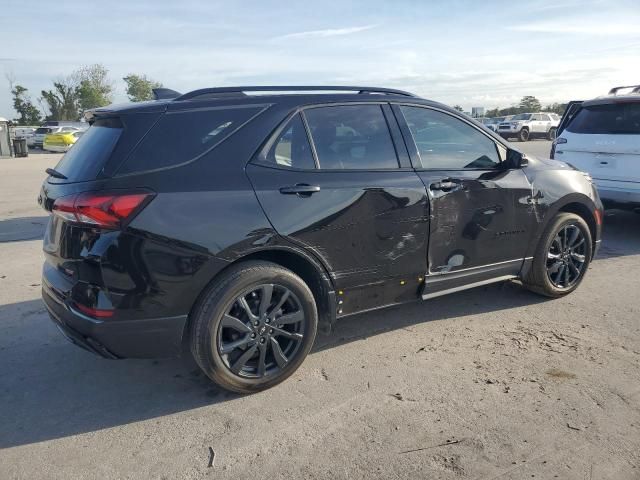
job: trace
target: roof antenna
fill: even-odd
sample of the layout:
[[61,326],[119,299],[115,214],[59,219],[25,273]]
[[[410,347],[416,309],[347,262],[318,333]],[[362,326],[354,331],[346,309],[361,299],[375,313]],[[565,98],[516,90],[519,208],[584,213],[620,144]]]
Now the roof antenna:
[[158,100],[173,99],[178,97],[182,95],[182,94],[174,90],[166,88],[155,88],[152,89],[154,100]]

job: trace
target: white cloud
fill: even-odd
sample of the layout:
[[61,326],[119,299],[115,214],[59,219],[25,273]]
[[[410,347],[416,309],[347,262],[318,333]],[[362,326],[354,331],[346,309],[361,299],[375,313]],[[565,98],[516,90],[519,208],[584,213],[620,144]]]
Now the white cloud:
[[606,22],[590,22],[584,23],[580,21],[573,22],[565,21],[560,22],[538,22],[528,23],[507,27],[508,30],[524,32],[530,32],[556,34],[570,34],[593,35],[618,36],[638,36],[639,32],[637,23]]
[[315,30],[292,33],[276,37],[274,39],[278,40],[299,38],[318,37],[329,37],[349,35],[372,29],[378,26],[376,23],[371,25],[367,25],[332,29]]

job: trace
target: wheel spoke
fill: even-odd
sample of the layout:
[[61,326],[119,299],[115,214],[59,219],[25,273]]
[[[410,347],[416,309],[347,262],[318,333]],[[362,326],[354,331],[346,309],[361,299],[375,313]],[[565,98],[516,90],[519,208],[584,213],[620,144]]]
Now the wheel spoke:
[[235,349],[239,347],[243,346],[249,343],[252,339],[247,334],[245,336],[237,340],[227,343],[222,344],[220,350],[221,355],[227,354],[231,352]]
[[272,320],[274,317],[284,304],[289,297],[291,292],[289,290],[285,290],[277,304],[274,306],[269,315],[269,316]]
[[246,364],[249,359],[254,355],[257,349],[257,345],[253,345],[253,346],[246,350],[245,353],[240,356],[234,363],[231,367],[231,371],[236,374],[238,374]]
[[576,278],[580,273],[580,270],[574,265],[572,261],[570,261],[568,265],[569,265],[569,270],[571,270],[573,274],[575,274]]
[[569,282],[570,270],[568,267],[565,267],[564,274],[564,279],[565,285],[563,286],[567,287],[569,286]]
[[571,257],[581,263],[584,263],[585,259],[585,255],[582,255],[575,252],[571,252]]
[[562,241],[561,245],[563,250],[567,247],[567,227],[565,226],[562,231]]
[[555,283],[559,285],[561,284],[563,275],[566,268],[567,267],[563,264],[561,264],[556,276],[556,280]]
[[284,368],[287,364],[288,360],[284,354],[277,340],[272,336],[270,340],[274,357],[277,364],[280,368]]
[[275,319],[276,324],[281,325],[297,323],[303,320],[304,316],[303,312],[300,310],[295,312],[286,314],[279,317]]
[[561,255],[556,253],[548,252],[547,258],[550,259],[557,260],[561,258]]
[[258,318],[251,310],[250,306],[248,304],[245,297],[243,296],[239,298],[238,297],[237,302],[240,306],[246,313],[250,320],[257,320]]
[[562,263],[561,261],[557,261],[547,268],[549,273],[552,274],[552,273],[556,273],[561,265],[562,265]]
[[260,304],[259,309],[259,317],[263,317],[266,314],[271,302],[273,290],[273,284],[267,284],[262,286],[262,291]]
[[227,314],[223,318],[221,323],[223,327],[230,328],[239,332],[245,333],[249,333],[253,330],[251,328],[239,319]]
[[264,376],[266,369],[266,361],[267,345],[266,343],[264,344],[260,344],[259,349],[260,353],[258,362],[258,366],[257,375],[260,377]]
[[272,335],[275,336],[280,335],[290,339],[298,341],[303,339],[303,335],[299,333],[291,332],[285,330],[277,327],[271,327],[274,331]]
[[584,242],[585,240],[583,236],[576,244],[572,247],[574,250],[581,246]]
[[567,247],[572,247],[577,240],[580,234],[580,231],[578,227],[574,226],[572,226],[572,232],[570,237],[569,238],[568,242]]

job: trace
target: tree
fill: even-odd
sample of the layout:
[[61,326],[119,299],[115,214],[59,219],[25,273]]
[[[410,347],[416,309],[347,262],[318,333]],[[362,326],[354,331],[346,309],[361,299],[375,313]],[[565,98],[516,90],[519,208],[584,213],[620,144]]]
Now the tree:
[[42,91],[42,99],[50,113],[47,117],[48,120],[78,120],[86,110],[106,105],[112,102],[113,83],[108,79],[108,70],[100,64],[82,66],[67,77],[54,81],[54,89]]
[[541,110],[541,104],[539,100],[533,96],[525,96],[520,100],[519,107],[522,112],[536,112]]
[[13,97],[13,109],[19,114],[19,118],[14,119],[14,122],[19,125],[38,125],[41,120],[41,113],[37,107],[33,103],[28,93],[28,89],[20,85],[15,83],[15,77],[11,74],[7,74],[6,77],[9,83],[11,93]]
[[463,112],[463,110],[461,106],[457,105],[456,104],[453,108],[458,111],[461,112]]
[[550,112],[557,113],[555,114],[561,115],[563,114],[566,108],[567,104],[565,103],[554,103],[545,107],[545,111]]
[[78,99],[78,107],[81,113],[87,110],[107,105],[112,102],[113,83],[108,78],[108,71],[102,64],[95,64],[93,65],[83,66],[74,72],[71,77],[73,82],[77,84],[76,91]]
[[145,75],[139,75],[131,73],[124,77],[123,79],[127,85],[126,92],[131,102],[139,102],[153,99],[153,94],[152,89],[162,87],[161,83],[150,79]]
[[79,119],[80,115],[78,104],[77,85],[74,84],[72,80],[68,78],[54,82],[54,88],[51,90],[43,90],[41,93],[43,101],[46,103],[46,107],[50,113],[46,118],[48,120],[70,120],[75,121]]

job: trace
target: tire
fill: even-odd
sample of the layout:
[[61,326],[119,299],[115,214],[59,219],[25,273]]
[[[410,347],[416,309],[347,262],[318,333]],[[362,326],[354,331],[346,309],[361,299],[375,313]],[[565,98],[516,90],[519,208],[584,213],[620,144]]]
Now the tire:
[[[213,283],[204,294],[194,310],[190,340],[192,353],[195,360],[206,375],[222,388],[239,393],[254,393],[274,386],[290,377],[303,362],[313,345],[317,330],[318,317],[314,296],[303,280],[291,271],[271,262],[251,261],[232,267]],[[270,299],[262,307],[264,298]]]
[[521,142],[525,142],[529,140],[529,130],[525,128],[524,128],[522,129],[521,129],[517,136],[519,141]]
[[555,140],[556,136],[556,131],[558,130],[554,127],[551,127],[549,131],[547,136],[548,140],[552,141]]
[[[530,290],[548,297],[557,298],[568,294],[575,290],[581,283],[588,269],[591,260],[593,244],[590,230],[584,219],[575,214],[561,212],[554,217],[546,228],[535,251],[531,268],[523,280],[523,284]],[[576,238],[571,247],[569,243],[575,233]],[[578,261],[582,256],[582,262]],[[567,244],[566,249],[563,242]]]

